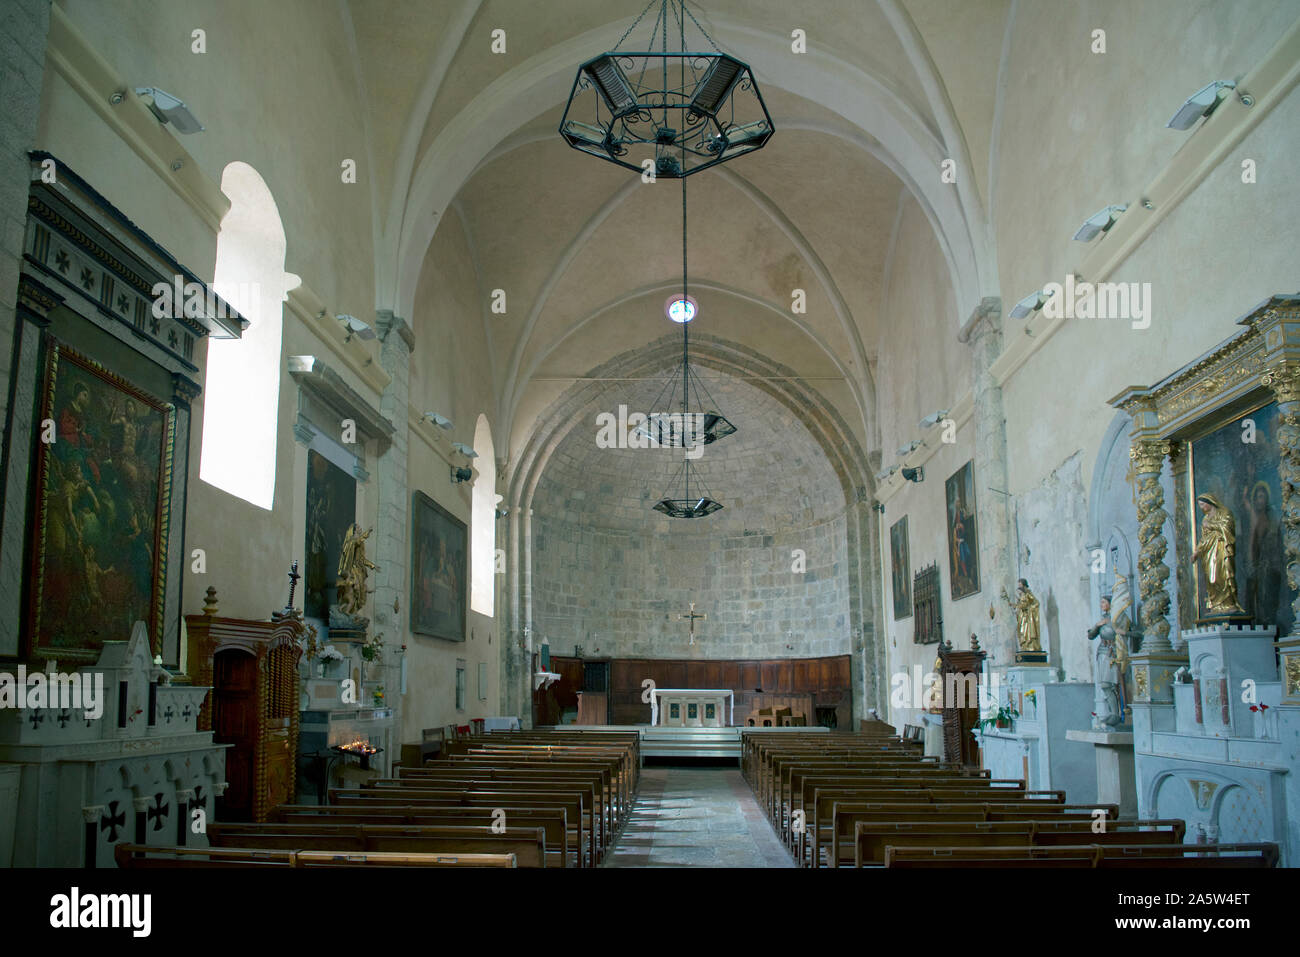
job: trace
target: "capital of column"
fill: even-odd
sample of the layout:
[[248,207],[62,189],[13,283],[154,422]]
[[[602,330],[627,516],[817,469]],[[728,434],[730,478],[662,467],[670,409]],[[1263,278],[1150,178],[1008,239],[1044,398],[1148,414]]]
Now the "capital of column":
[[961,328],[958,334],[958,341],[964,343],[978,340],[988,333],[1002,333],[1002,301],[1000,297],[990,296],[981,299]]
[[[1164,460],[1171,455],[1170,443],[1163,440],[1135,440],[1130,449],[1130,457],[1134,463],[1137,475],[1159,475],[1163,468]],[[1160,500],[1163,505],[1163,493]]]
[[378,310],[376,314],[377,319],[376,326],[381,341],[386,340],[392,332],[396,332],[407,347],[408,352],[413,352],[415,343],[414,335],[410,325],[406,320],[396,315],[390,310]]

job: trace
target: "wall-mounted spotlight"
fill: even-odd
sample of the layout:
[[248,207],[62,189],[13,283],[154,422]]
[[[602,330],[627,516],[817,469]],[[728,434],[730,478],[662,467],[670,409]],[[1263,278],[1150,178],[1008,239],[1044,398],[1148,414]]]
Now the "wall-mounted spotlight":
[[1015,304],[1009,314],[1009,318],[1024,318],[1041,309],[1049,297],[1048,292],[1040,290],[1024,298]]
[[347,332],[345,342],[349,342],[355,336],[363,340],[373,340],[376,336],[374,328],[363,320],[347,314],[338,314],[335,318],[342,323]]
[[162,125],[170,123],[178,133],[189,134],[204,131],[203,126],[183,101],[159,89],[148,87],[139,87],[134,90],[140,96],[149,96],[153,99],[147,106]]
[[426,411],[423,415],[423,418],[428,419],[434,425],[447,431],[452,430],[453,424],[451,420],[433,412]]
[[468,458],[472,459],[477,457],[478,453],[462,442],[453,442],[452,446],[455,451]]
[[921,440],[913,440],[913,441],[897,450],[897,455],[901,458],[905,457],[910,454],[922,445]]
[[507,517],[509,513],[509,509],[506,507],[497,507],[495,510],[495,515],[497,519],[502,519]]
[[473,476],[472,470],[464,467],[455,467],[451,469],[451,477],[454,484],[459,484],[471,480]]
[[927,416],[921,420],[920,425],[921,429],[928,429],[937,425],[949,416],[949,410],[941,410]]
[[902,476],[908,481],[918,483],[924,481],[924,469],[920,466],[913,468],[902,468]]
[[1122,213],[1128,208],[1126,203],[1119,205],[1109,205],[1086,220],[1078,230],[1073,237],[1074,240],[1087,242],[1104,232],[1108,231]]
[[881,514],[884,514],[885,510],[884,504],[877,501],[873,503],[872,508],[875,511]]
[[[1167,124],[1167,128],[1178,130],[1188,130],[1199,120],[1212,114],[1219,104],[1227,95],[1226,91],[1236,89],[1236,83],[1229,81],[1215,81],[1198,91],[1186,100],[1180,109]],[[1248,94],[1239,93],[1238,98],[1244,106],[1251,107],[1255,99]]]
[[898,471],[899,465],[893,465],[887,469],[881,470],[874,475],[877,482],[883,482],[889,479],[894,473]]

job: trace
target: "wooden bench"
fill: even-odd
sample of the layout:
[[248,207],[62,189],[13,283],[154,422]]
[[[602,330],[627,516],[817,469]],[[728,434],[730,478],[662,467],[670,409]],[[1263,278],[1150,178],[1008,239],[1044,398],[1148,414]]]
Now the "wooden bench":
[[544,828],[509,827],[496,831],[490,826],[368,825],[340,822],[324,823],[210,824],[207,832],[213,847],[362,852],[467,853],[514,854],[519,868],[542,868],[547,865]]
[[[490,827],[502,820],[509,827],[539,828],[543,829],[549,867],[584,867],[587,863],[585,854],[571,841],[564,808],[535,808],[513,807],[497,808],[389,806],[354,807],[346,806],[284,805],[276,809],[272,821],[287,824],[417,825],[422,826],[469,826]],[[498,809],[504,814],[504,819],[494,814]]]
[[1114,845],[971,847],[886,847],[884,867],[919,868],[962,866],[992,867],[1145,868],[1191,867],[1202,868],[1276,868],[1279,852],[1277,844],[1257,843],[1252,844],[1198,845]]
[[115,860],[119,868],[236,867],[278,866],[290,868],[383,866],[390,867],[517,867],[514,854],[422,854],[379,852],[351,852],[276,850],[237,848],[198,848],[120,844],[115,847]]

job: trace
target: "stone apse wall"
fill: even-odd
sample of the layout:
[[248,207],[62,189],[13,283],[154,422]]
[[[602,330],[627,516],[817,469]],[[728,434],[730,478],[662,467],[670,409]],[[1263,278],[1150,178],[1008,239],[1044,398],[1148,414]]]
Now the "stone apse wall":
[[[554,654],[572,655],[579,644],[588,657],[775,658],[845,654],[851,647],[845,497],[829,462],[794,412],[751,384],[702,369],[706,387],[739,431],[707,447],[694,463],[723,510],[699,520],[668,519],[650,508],[669,489],[682,453],[668,449],[600,448],[595,416],[576,424],[557,447],[541,477],[532,504],[532,583],[534,643],[547,639]],[[664,383],[661,377],[608,393],[607,410],[617,416],[619,403],[633,411],[649,409]],[[684,616],[692,600],[705,619],[696,622],[693,645]]]

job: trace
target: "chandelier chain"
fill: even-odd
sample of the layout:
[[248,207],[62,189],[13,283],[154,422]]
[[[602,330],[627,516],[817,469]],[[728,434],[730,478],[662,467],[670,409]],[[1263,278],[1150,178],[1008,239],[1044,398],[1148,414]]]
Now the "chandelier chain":
[[[656,0],[650,0],[646,7],[644,8],[628,29],[614,46],[611,52],[616,51],[632,32],[644,17],[651,7],[655,5]],[[661,11],[664,0],[658,0],[661,5]]]

